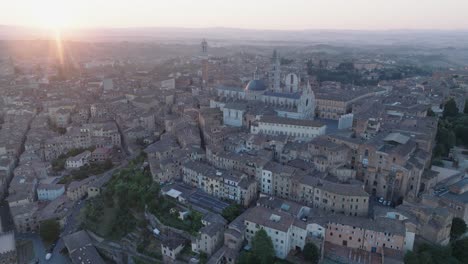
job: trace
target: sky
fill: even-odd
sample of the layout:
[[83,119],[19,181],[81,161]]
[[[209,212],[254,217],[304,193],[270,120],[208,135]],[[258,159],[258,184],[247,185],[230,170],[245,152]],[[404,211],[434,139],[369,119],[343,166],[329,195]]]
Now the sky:
[[0,0],[0,25],[14,25],[45,28],[99,28],[108,27],[112,28],[131,27],[180,27],[193,28],[216,27],[259,29],[301,30],[306,29],[343,29],[366,30],[411,29],[468,29],[468,0]]

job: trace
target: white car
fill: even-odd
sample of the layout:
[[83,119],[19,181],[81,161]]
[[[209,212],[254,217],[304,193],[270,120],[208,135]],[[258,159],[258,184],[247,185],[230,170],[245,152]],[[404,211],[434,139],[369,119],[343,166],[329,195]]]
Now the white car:
[[45,258],[46,260],[50,260],[52,257],[52,253],[47,253],[45,256]]

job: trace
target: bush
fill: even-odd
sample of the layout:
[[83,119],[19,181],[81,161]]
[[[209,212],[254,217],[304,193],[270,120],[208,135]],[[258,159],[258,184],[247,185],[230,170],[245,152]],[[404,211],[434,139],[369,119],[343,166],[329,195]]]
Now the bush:
[[466,238],[464,239],[458,240],[452,243],[452,255],[462,263],[466,263],[467,260],[468,262],[468,238]]
[[444,118],[449,117],[453,117],[457,116],[459,111],[455,101],[453,98],[446,102],[445,106],[444,104],[443,116]]
[[229,222],[231,222],[240,215],[243,211],[243,207],[237,204],[231,204],[231,205],[225,208],[222,212],[222,216]]
[[320,256],[319,250],[315,244],[311,243],[307,243],[304,247],[303,252],[304,259],[310,263],[315,264],[317,264],[319,260]]
[[432,165],[442,167],[444,167],[444,164],[441,160],[437,159],[432,161]]
[[467,230],[467,226],[464,220],[460,218],[456,217],[454,217],[452,221],[452,225],[451,229],[450,234],[452,240],[455,240],[462,236]]
[[45,242],[52,243],[56,241],[59,237],[60,233],[60,224],[55,220],[45,220],[47,221],[43,221],[40,225],[40,230],[39,232],[41,237]]

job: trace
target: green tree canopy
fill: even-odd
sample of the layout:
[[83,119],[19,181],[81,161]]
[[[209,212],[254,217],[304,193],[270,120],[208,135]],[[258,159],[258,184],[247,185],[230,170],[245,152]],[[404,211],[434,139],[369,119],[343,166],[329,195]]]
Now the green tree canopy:
[[316,264],[320,261],[319,260],[320,255],[318,247],[313,243],[308,243],[304,246],[303,253],[304,259],[310,263],[315,264]]
[[435,116],[435,114],[432,110],[431,108],[428,108],[427,112],[427,116],[433,116],[431,117]]
[[237,204],[231,204],[231,205],[225,208],[222,212],[222,216],[229,222],[231,222],[240,215],[243,211],[243,210],[241,206]]
[[451,231],[450,230],[451,239],[453,240],[457,239],[467,231],[467,226],[464,220],[460,218],[456,217],[454,219],[453,217]]
[[455,258],[452,254],[452,248],[449,246],[441,246],[425,244],[421,244],[415,251],[406,253],[404,260],[404,264],[460,264],[459,260]]
[[275,257],[275,253],[274,249],[273,244],[270,238],[267,234],[265,230],[261,229],[255,233],[255,235],[252,241],[252,253],[258,261],[258,263],[263,264],[268,264],[273,263]]
[[60,232],[60,227],[59,223],[55,220],[45,220],[47,221],[43,221],[40,225],[40,232],[39,232],[42,239],[47,242],[51,243],[55,241],[59,238]]
[[404,257],[404,263],[407,264],[420,264],[419,259],[417,254],[411,251],[410,251],[406,253]]
[[464,238],[466,239],[461,239],[456,241],[452,243],[452,255],[461,262],[464,263],[468,262],[468,238]]
[[453,117],[457,116],[459,111],[456,104],[455,100],[453,98],[451,99],[445,103],[443,114],[443,117]]
[[258,263],[257,259],[255,257],[251,252],[247,252],[243,251],[240,255],[239,257],[238,264],[254,264]]

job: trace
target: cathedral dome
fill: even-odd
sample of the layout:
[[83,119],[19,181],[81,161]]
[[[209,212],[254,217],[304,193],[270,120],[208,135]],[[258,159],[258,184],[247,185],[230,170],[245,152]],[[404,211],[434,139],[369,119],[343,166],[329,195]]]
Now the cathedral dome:
[[254,91],[265,91],[267,88],[266,84],[261,80],[252,80],[246,85],[245,90]]

